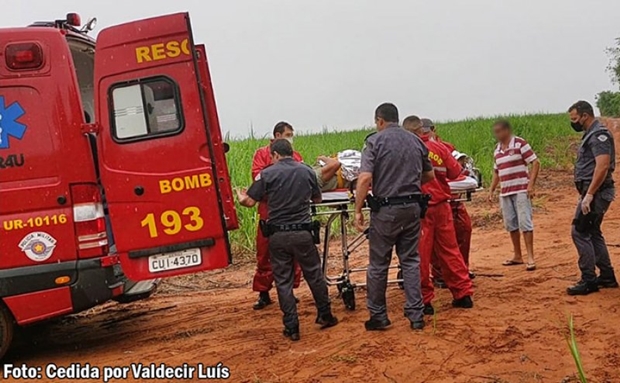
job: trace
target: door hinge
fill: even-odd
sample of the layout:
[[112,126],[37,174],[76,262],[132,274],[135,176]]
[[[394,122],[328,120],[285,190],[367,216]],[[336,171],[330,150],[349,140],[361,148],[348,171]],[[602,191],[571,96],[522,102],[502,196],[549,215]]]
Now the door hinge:
[[91,123],[89,124],[82,124],[81,127],[81,132],[84,134],[95,134],[95,135],[99,134],[101,128],[100,124],[96,123]]

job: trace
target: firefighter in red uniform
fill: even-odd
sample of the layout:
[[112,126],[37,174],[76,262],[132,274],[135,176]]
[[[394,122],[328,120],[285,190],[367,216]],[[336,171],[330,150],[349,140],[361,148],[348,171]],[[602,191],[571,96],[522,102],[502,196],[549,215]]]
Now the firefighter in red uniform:
[[[458,246],[467,267],[469,268],[469,260],[471,243],[472,229],[471,219],[463,202],[451,202],[454,224]],[[441,140],[432,121],[427,118],[422,118],[421,123],[423,128],[430,129],[430,136],[436,141],[444,145],[451,153],[456,150],[454,145],[446,141]],[[433,283],[436,287],[443,288],[447,287],[441,273],[441,269],[436,255],[433,251],[431,259]],[[470,279],[474,279],[476,274],[469,272]],[[453,199],[460,197],[452,195]]]
[[455,146],[450,143],[446,141],[441,140],[439,136],[436,131],[436,128],[431,120],[427,118],[422,118],[421,121],[422,127],[426,129],[430,129],[430,137],[434,139],[434,140],[443,144],[447,147],[450,152],[452,152],[455,150]]
[[431,139],[431,130],[422,126],[419,118],[412,116],[404,120],[403,127],[419,136],[425,143],[429,151],[429,157],[435,172],[435,180],[423,185],[422,192],[432,195],[426,217],[422,220],[421,237],[419,248],[421,263],[420,268],[423,298],[425,306],[424,314],[431,315],[435,313],[431,302],[434,297],[434,289],[430,277],[430,265],[432,251],[436,254],[444,279],[454,298],[452,305],[458,308],[473,308],[473,286],[466,266],[458,247],[454,226],[452,212],[449,202],[451,198],[451,190],[446,180],[456,178],[461,174],[461,167],[451,154],[444,144]]
[[[268,238],[263,236],[260,228],[257,229],[256,248],[257,268],[253,280],[253,291],[258,292],[259,296],[257,301],[253,307],[256,310],[260,310],[272,303],[269,292],[273,286],[274,279],[270,260],[270,256],[268,248],[269,244]],[[268,145],[257,150],[254,155],[252,165],[252,177],[254,181],[261,171],[272,164],[272,158],[269,145]],[[293,127],[287,122],[281,121],[276,124],[273,130],[273,136],[276,140],[280,138],[287,139],[292,145],[294,133]],[[258,208],[259,220],[268,220],[268,210],[266,201],[260,201]],[[295,273],[294,288],[299,287],[301,276],[301,270],[298,264],[295,262]],[[295,151],[293,157],[297,162],[303,162],[301,155]]]
[[[455,229],[458,245],[466,265],[469,270],[469,261],[472,232],[472,226],[471,219],[463,202],[459,201],[452,201],[450,202],[452,209]],[[452,154],[462,168],[460,177],[471,176],[469,172],[460,161],[465,154],[457,152],[457,157]],[[469,272],[470,279],[475,279],[475,273]],[[453,200],[459,199],[459,195],[453,195]]]

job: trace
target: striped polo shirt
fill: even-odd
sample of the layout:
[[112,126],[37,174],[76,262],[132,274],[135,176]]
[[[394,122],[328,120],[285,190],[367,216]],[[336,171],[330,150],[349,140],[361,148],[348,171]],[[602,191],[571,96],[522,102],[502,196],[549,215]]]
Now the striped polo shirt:
[[507,148],[503,150],[499,142],[494,152],[494,157],[495,161],[494,168],[498,173],[500,182],[500,196],[507,196],[523,192],[527,192],[529,182],[528,165],[537,159],[536,155],[529,144],[523,139],[517,136],[513,136]]

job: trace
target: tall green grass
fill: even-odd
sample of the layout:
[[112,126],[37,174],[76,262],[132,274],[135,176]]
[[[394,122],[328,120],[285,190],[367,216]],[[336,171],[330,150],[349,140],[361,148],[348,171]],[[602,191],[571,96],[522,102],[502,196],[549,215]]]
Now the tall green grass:
[[[564,167],[571,163],[573,155],[570,148],[575,136],[570,127],[567,116],[563,114],[543,115],[506,116],[513,125],[515,133],[528,141],[540,157],[543,168],[553,168]],[[475,159],[476,166],[481,170],[486,181],[490,179],[493,166],[493,150],[495,146],[491,128],[495,118],[481,118],[454,122],[436,123],[439,136],[455,145],[457,150],[467,153]],[[314,164],[317,156],[334,154],[345,149],[354,149],[361,150],[365,137],[375,128],[364,128],[355,131],[339,132],[324,131],[316,134],[297,134],[294,141],[294,146],[308,164]],[[260,138],[253,136],[242,140],[229,140],[231,149],[227,156],[233,187],[248,187],[251,183],[251,166],[253,155],[256,149],[269,143],[269,137]],[[256,210],[238,207],[238,212],[241,228],[230,235],[236,255],[253,251],[257,221]]]

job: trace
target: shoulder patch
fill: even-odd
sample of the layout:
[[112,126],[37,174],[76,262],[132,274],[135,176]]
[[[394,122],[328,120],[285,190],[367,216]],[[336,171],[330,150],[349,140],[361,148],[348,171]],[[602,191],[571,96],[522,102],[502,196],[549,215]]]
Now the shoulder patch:
[[602,142],[603,142],[607,141],[608,137],[606,136],[608,135],[602,134],[597,137],[597,139]]
[[365,137],[364,141],[365,141],[369,140],[367,139],[374,135],[378,133],[376,132],[376,131],[369,134]]
[[367,147],[368,140],[377,134],[377,132],[376,131],[369,134],[365,137],[364,142],[362,149],[364,152]]
[[255,178],[254,181],[258,181],[262,178],[261,177],[262,172],[259,172]]

